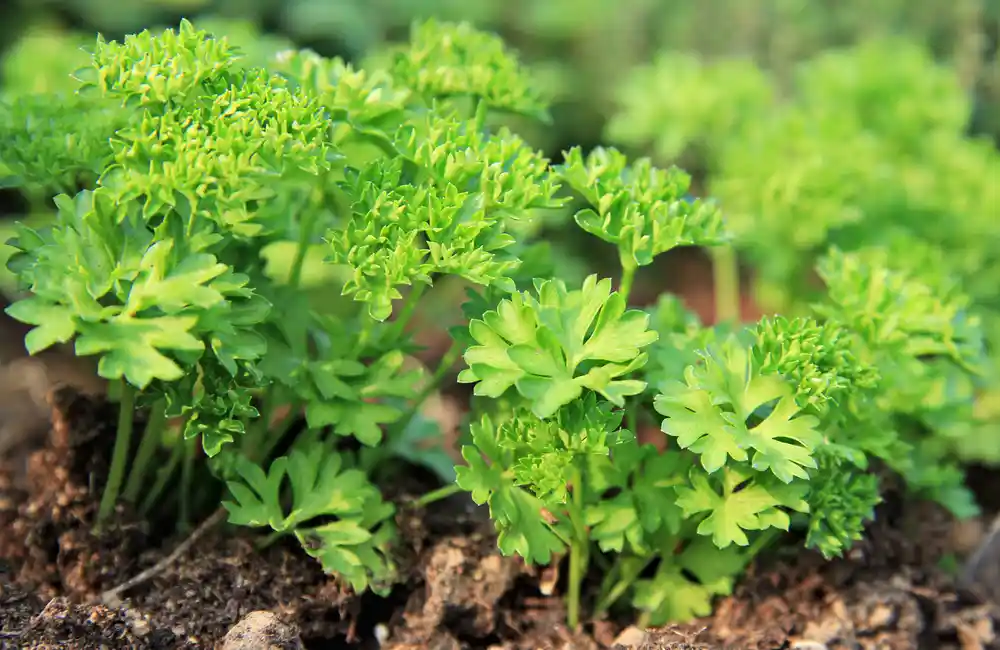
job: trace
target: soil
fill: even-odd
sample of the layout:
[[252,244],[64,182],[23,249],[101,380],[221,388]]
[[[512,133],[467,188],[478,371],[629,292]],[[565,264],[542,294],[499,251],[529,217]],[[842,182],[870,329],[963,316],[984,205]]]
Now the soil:
[[[719,602],[713,618],[645,633],[613,621],[599,622],[576,634],[567,629],[556,576],[497,554],[495,538],[484,512],[459,495],[423,512],[400,507],[402,583],[388,597],[356,596],[322,573],[315,562],[290,545],[257,551],[250,537],[228,534],[221,526],[200,537],[185,554],[148,580],[104,602],[100,595],[163,559],[180,540],[160,539],[151,527],[123,510],[101,536],[90,532],[97,501],[90,486],[104,483],[113,420],[108,404],[66,388],[51,393],[53,424],[47,445],[30,456],[25,483],[17,486],[7,472],[0,489],[0,648],[158,649],[179,648],[378,648],[385,650],[516,650],[630,647],[701,650],[797,648],[801,650],[960,648],[964,650],[997,647],[997,610],[956,590],[939,561],[953,550],[950,519],[932,506],[887,500],[867,536],[844,561],[824,562],[810,553],[776,557],[755,567],[733,596]],[[405,503],[408,489],[404,484],[395,498]]]

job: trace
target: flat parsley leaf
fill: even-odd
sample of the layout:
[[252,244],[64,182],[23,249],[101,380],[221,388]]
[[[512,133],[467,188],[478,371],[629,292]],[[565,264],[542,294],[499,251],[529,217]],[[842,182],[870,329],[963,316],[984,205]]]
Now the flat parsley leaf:
[[725,548],[732,544],[747,546],[749,541],[745,531],[758,531],[773,527],[788,531],[790,523],[789,515],[780,508],[789,508],[805,513],[810,509],[803,497],[808,486],[802,483],[787,485],[743,469],[726,467],[721,478],[714,486],[712,477],[697,470],[690,472],[691,486],[678,488],[678,503],[687,518],[708,513],[698,526],[697,533],[711,537],[718,548]]
[[704,365],[687,367],[684,382],[669,382],[655,400],[655,409],[665,417],[662,430],[677,439],[679,445],[698,454],[704,469],[711,474],[723,467],[728,459],[741,462],[750,459],[753,467],[761,471],[769,470],[783,482],[808,478],[807,469],[816,467],[813,451],[824,439],[818,430],[819,420],[813,416],[800,414],[792,387],[779,375],[760,375],[755,369],[751,352],[732,337],[722,347],[704,353]]
[[[315,442],[273,461],[267,472],[243,456],[233,456],[230,467],[239,478],[226,482],[234,501],[224,501],[223,505],[230,513],[229,523],[255,527],[271,527],[274,531],[293,533],[309,554],[319,560],[325,571],[336,574],[346,581],[359,593],[370,587],[379,592],[392,577],[394,569],[386,552],[394,534],[392,504],[383,501],[379,491],[360,470],[344,468],[342,456]],[[280,499],[287,480],[291,490],[291,508],[287,512]]]
[[621,294],[611,293],[611,281],[589,276],[579,290],[568,290],[565,284],[557,280],[541,281],[536,284],[537,298],[524,291],[502,301],[496,309],[471,322],[469,329],[477,344],[466,350],[465,359],[469,367],[458,376],[461,383],[476,383],[475,394],[497,398],[513,386],[531,403],[533,412],[541,418],[550,417],[561,407],[580,397],[585,388],[595,391],[617,406],[623,406],[625,397],[639,394],[646,387],[643,381],[622,378],[642,366],[648,357],[640,350],[657,339],[657,334],[648,329],[649,316],[640,310],[627,310]]

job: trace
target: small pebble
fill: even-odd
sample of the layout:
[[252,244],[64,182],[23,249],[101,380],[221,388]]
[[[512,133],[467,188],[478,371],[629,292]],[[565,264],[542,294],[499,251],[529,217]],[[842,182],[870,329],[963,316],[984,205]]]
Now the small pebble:
[[791,650],[829,650],[829,646],[822,642],[807,640],[800,640],[795,642],[791,646]]
[[389,638],[390,634],[389,628],[383,623],[380,623],[375,626],[374,630],[374,634],[379,645],[382,646],[386,644]]
[[273,613],[268,611],[256,611],[248,614],[229,630],[223,641],[222,650],[305,650],[297,631],[294,627],[283,622]]
[[641,648],[646,644],[647,638],[647,633],[643,630],[634,626],[630,626],[622,631],[613,642],[613,647],[617,648],[621,647],[628,648]]

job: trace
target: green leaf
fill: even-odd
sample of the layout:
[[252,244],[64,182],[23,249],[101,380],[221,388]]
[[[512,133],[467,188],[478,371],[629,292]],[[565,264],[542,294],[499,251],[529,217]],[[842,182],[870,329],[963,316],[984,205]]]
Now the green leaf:
[[622,153],[613,148],[595,148],[585,159],[579,146],[566,153],[566,162],[556,168],[559,175],[568,185],[583,196],[592,207],[578,212],[575,216],[577,224],[587,232],[617,246],[623,266],[628,269],[651,264],[656,256],[679,246],[692,245],[707,246],[721,243],[726,240],[719,211],[713,202],[687,198],[691,178],[677,167],[664,171],[653,167],[649,159],[641,159],[630,165]]
[[642,611],[648,611],[651,625],[663,625],[674,622],[685,622],[695,618],[709,616],[712,612],[712,601],[715,597],[730,595],[737,577],[745,568],[746,560],[741,549],[731,546],[723,550],[702,539],[694,539],[689,542],[677,556],[665,558],[653,578],[637,580],[632,601],[633,606]]
[[[596,391],[616,405],[623,406],[625,397],[640,393],[645,387],[644,382],[620,378],[643,366],[646,357],[640,350],[656,340],[656,333],[647,330],[648,314],[635,310],[626,311],[622,298],[616,293],[612,295],[610,281],[590,276],[581,289],[571,291],[558,280],[537,282],[537,300],[527,292],[516,294],[500,303],[496,309],[471,322],[468,330],[477,343],[466,351],[465,359],[469,367],[459,375],[463,383],[476,383],[475,394],[497,398],[513,386],[530,402],[535,415],[546,418],[582,395],[585,387]],[[586,366],[587,372],[579,373]]]
[[804,512],[808,511],[808,505],[803,499],[805,487],[798,484],[788,485],[764,479],[745,470],[726,468],[722,474],[721,485],[714,486],[710,476],[695,470],[690,474],[691,486],[678,488],[678,504],[688,518],[707,512],[707,517],[702,520],[697,529],[698,534],[711,537],[717,547],[725,548],[733,544],[746,547],[749,543],[746,532],[763,530],[772,527],[787,531],[790,524],[789,516],[780,508],[785,507]]
[[[266,472],[243,456],[233,456],[231,466],[239,480],[231,480],[226,484],[235,501],[224,501],[223,505],[230,514],[230,523],[255,527],[269,527],[279,533],[292,532],[310,555],[318,559],[326,572],[336,574],[359,593],[370,587],[381,591],[393,577],[394,568],[389,559],[389,545],[393,538],[393,506],[383,501],[379,491],[360,470],[344,468],[341,456],[318,443],[294,449],[288,456],[277,458]],[[286,510],[281,501],[282,490],[287,481],[291,488],[291,508]],[[317,518],[328,520],[319,524]]]
[[471,96],[483,102],[491,109],[528,115],[543,120],[548,120],[547,100],[529,73],[522,67],[514,54],[507,49],[499,37],[476,29],[470,23],[451,23],[429,20],[413,23],[409,45],[395,50],[390,70],[397,85],[409,88],[428,99]]
[[29,297],[13,303],[5,310],[8,315],[21,322],[36,326],[28,332],[25,338],[25,345],[29,354],[34,355],[56,344],[69,342],[76,332],[75,314],[71,308],[59,305],[50,304],[36,297]]
[[655,409],[665,417],[662,426],[664,432],[676,438],[680,447],[698,454],[703,468],[711,474],[723,467],[729,458],[740,463],[750,459],[752,466],[759,471],[769,471],[783,482],[808,478],[807,470],[817,466],[812,452],[824,441],[818,430],[819,420],[813,416],[801,414],[790,385],[777,376],[759,374],[750,352],[735,339],[730,339],[719,349],[705,352],[703,366],[689,366],[685,374],[685,382],[669,382],[655,400]]
[[873,519],[875,507],[881,502],[878,477],[872,474],[857,474],[847,467],[832,463],[822,463],[820,472],[811,479],[808,499],[810,516],[805,546],[819,550],[828,559],[843,555],[857,541],[861,539],[865,523]]
[[101,323],[82,322],[78,324],[79,335],[75,344],[76,354],[84,356],[101,354],[97,372],[106,379],[125,379],[138,388],[143,389],[155,380],[174,381],[184,376],[184,369],[163,352],[170,351],[201,353],[205,344],[190,333],[197,325],[197,316],[165,316],[149,318],[133,318],[123,315],[110,321]]

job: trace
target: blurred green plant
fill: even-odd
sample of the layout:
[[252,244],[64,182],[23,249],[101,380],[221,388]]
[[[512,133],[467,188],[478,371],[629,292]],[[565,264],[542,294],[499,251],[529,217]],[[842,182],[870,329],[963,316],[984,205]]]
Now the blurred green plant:
[[[970,135],[973,103],[958,66],[938,63],[919,42],[896,36],[875,36],[857,45],[824,51],[795,67],[788,86],[773,72],[734,58],[699,62],[682,53],[666,53],[630,74],[619,88],[619,111],[607,128],[612,141],[655,154],[656,160],[695,159],[704,171],[703,188],[720,201],[740,253],[754,270],[757,298],[765,310],[804,315],[825,291],[840,292],[841,300],[863,301],[886,321],[864,317],[872,332],[938,327],[948,321],[957,336],[966,327],[980,322],[986,340],[967,340],[968,349],[988,352],[966,379],[958,380],[951,365],[934,364],[917,373],[912,363],[896,362],[902,391],[882,405],[905,423],[903,438],[942,471],[932,476],[897,467],[910,481],[963,511],[952,499],[959,475],[955,461],[1000,463],[1000,433],[995,424],[1000,378],[1000,153],[987,137]],[[858,286],[848,265],[813,267],[829,250],[842,250],[861,257],[829,258],[885,266],[878,285]],[[893,316],[906,291],[918,291],[940,316],[924,323],[904,313]]]

